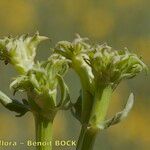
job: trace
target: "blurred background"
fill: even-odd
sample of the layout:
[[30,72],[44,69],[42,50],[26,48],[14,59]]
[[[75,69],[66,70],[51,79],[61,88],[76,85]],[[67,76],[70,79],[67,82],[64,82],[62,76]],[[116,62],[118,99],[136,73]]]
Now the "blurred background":
[[[38,30],[41,34],[51,38],[51,42],[46,42],[40,45],[39,48],[37,58],[41,60],[46,58],[50,53],[50,47],[53,47],[57,41],[63,40],[67,40],[71,41],[75,36],[75,33],[79,33],[83,37],[89,37],[93,42],[100,43],[106,42],[111,46],[117,49],[122,49],[125,47],[135,52],[142,57],[145,63],[149,66],[150,64],[150,1],[146,0],[61,0],[0,0],[0,37],[11,35],[15,36],[25,33],[33,34]],[[114,93],[110,106],[108,115],[109,117],[122,109],[126,101],[128,96],[131,91],[135,94],[135,104],[128,118],[121,123],[105,131],[98,135],[94,150],[127,150],[149,150],[150,148],[150,98],[150,76],[144,73],[131,80],[122,82]],[[34,139],[34,121],[32,116],[29,112],[24,116],[20,118],[16,118],[14,113],[8,111],[0,105],[0,140],[19,141],[24,141],[28,139]],[[65,112],[59,112],[55,120],[54,129],[54,139],[65,140],[63,139],[77,140],[80,129],[80,125],[78,121],[73,118],[69,112]],[[0,89],[12,97],[12,93],[9,89],[9,84],[16,75],[16,72],[12,69],[10,65],[6,66],[0,61]],[[70,88],[72,101],[75,101],[79,95],[80,85],[78,77],[70,70],[68,74],[65,78]],[[0,150],[18,150],[35,149],[33,148],[29,148],[24,145],[20,145],[16,147],[0,147]],[[58,147],[54,150],[73,150],[76,148],[68,148]],[[17,95],[19,99],[21,95]]]

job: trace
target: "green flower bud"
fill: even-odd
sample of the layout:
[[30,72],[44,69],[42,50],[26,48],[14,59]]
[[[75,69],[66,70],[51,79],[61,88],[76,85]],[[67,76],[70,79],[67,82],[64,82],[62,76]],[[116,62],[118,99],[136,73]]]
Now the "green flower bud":
[[44,40],[48,39],[48,38],[43,36],[39,36],[39,33],[37,33],[32,37],[31,37],[27,34],[28,35],[23,35],[19,37],[14,38],[8,37],[3,38],[5,39],[0,39],[0,59],[4,61],[6,65],[8,63],[9,63],[13,65],[20,74],[24,74],[25,73],[29,70],[31,69],[34,64],[34,60],[36,55],[36,50],[39,43]]
[[[63,76],[66,72],[68,68],[68,64],[65,58],[57,54],[53,54],[47,61],[41,62],[40,63],[38,62],[24,75],[22,75],[14,80],[10,86],[10,87],[14,89],[14,92],[20,91],[24,91],[27,92],[29,99],[29,101],[33,101],[43,110],[51,109],[57,106],[56,101],[56,99],[57,89],[60,82],[60,76]],[[61,83],[64,82],[62,78]]]
[[[87,87],[92,85],[93,84],[107,84],[112,85],[113,88],[115,88],[121,80],[131,78],[135,76],[143,70],[147,70],[146,66],[142,61],[136,54],[132,53],[126,49],[122,50],[115,50],[109,46],[105,44],[101,45],[92,45],[86,42],[87,38],[82,38],[78,35],[76,39],[72,42],[64,41],[58,42],[54,50],[55,52],[60,54],[70,60],[70,65],[79,75],[81,79],[81,82]],[[93,85],[90,89],[90,91],[93,87]]]
[[[11,87],[15,87],[22,86],[18,88],[20,89],[22,87],[25,91],[32,90],[28,88],[31,87],[32,87],[32,89],[36,91],[36,92],[40,94],[41,93],[44,91],[53,91],[57,86],[57,75],[64,75],[68,68],[67,62],[65,58],[59,55],[55,54],[54,54],[46,61],[38,63],[40,62],[37,62],[33,67],[33,68],[28,71],[26,75],[23,75],[18,78],[14,81],[12,82]],[[30,83],[30,87],[29,85]]]
[[63,41],[61,41],[57,43],[55,49],[54,47],[54,52],[60,54],[65,57],[65,58],[69,60],[69,63],[70,67],[74,69],[79,76],[80,78],[80,80],[83,86],[87,88],[85,89],[92,89],[93,76],[91,68],[87,63],[85,60],[85,59],[89,59],[89,56],[87,54],[88,50],[89,52],[91,48],[91,45],[86,42],[89,39],[85,38],[81,38],[78,34],[77,36],[78,37],[74,39],[73,42]]
[[72,59],[73,57],[85,55],[85,51],[86,53],[89,48],[90,50],[90,45],[85,42],[86,41],[89,39],[85,38],[81,38],[78,34],[76,39],[75,37],[75,40],[73,42],[63,41],[58,42],[54,50],[56,52],[62,55],[68,59]]
[[110,84],[114,87],[122,80],[131,78],[135,76],[143,70],[148,68],[146,66],[142,61],[136,54],[132,53],[126,49],[118,51],[113,49],[105,44],[103,45],[98,45],[92,49],[90,53],[89,54],[89,60],[87,60],[90,65],[92,69],[92,71],[95,77],[96,82],[98,82],[106,84]]

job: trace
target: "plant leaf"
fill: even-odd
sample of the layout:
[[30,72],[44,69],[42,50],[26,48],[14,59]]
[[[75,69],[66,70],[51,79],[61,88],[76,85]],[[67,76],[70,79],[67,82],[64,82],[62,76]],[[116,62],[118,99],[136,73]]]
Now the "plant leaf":
[[19,117],[22,116],[27,112],[30,110],[28,105],[23,104],[18,101],[14,99],[9,98],[9,97],[2,92],[0,90],[0,103],[6,108],[11,111],[13,111],[19,113],[19,114],[15,116]]
[[120,122],[128,116],[128,114],[132,108],[133,106],[134,100],[134,96],[132,92],[129,97],[126,105],[124,109],[122,110],[124,111],[119,112],[113,117],[110,119],[105,121],[101,124],[100,124],[99,128],[101,129],[105,129]]

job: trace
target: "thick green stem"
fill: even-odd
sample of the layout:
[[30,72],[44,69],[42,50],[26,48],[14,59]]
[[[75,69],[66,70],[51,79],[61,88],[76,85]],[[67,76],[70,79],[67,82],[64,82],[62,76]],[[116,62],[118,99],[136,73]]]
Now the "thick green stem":
[[83,95],[82,106],[82,114],[81,119],[83,124],[88,124],[88,123],[90,116],[90,111],[92,108],[93,103],[92,99],[92,95],[89,93],[88,92],[86,89],[83,89],[82,93],[83,91],[82,97]]
[[98,128],[89,128],[82,126],[81,132],[80,135],[77,146],[77,150],[93,150],[94,145],[97,133],[98,133]]
[[93,92],[90,92],[94,89],[92,88],[93,82],[93,76],[91,68],[87,64],[82,57],[78,56],[72,58],[72,67],[76,72],[79,75],[82,87],[82,110],[81,117],[82,123],[88,123],[90,114],[90,111],[88,110],[91,110],[92,105],[93,101],[92,103],[92,97],[91,93]]
[[53,119],[50,119],[50,120],[43,117],[39,115],[35,115],[35,119],[36,133],[36,142],[37,142],[41,143],[37,146],[37,150],[52,150],[52,131]]
[[94,145],[97,133],[99,132],[99,128],[98,127],[101,122],[105,119],[109,104],[110,98],[111,100],[111,95],[113,90],[112,90],[111,86],[108,86],[102,85],[97,89],[96,90],[95,95],[93,99],[93,103],[92,108],[91,110],[88,109],[89,113],[90,111],[89,121],[87,125],[83,125],[81,131],[77,146],[77,150],[93,150]]
[[82,146],[82,144],[84,137],[86,129],[86,127],[82,126],[78,140],[77,147],[76,149],[79,150],[80,150],[80,149]]
[[97,88],[98,89],[94,89],[93,86],[93,77],[91,69],[82,58],[83,57],[74,57],[72,60],[72,67],[74,68],[78,75],[79,75],[82,86],[82,108],[81,119],[82,127],[77,146],[77,150],[92,150],[95,140],[96,136],[98,132],[98,126],[105,118],[109,104],[110,98],[112,93],[112,89],[111,86],[107,85],[97,85],[100,83],[95,83]]
[[107,85],[101,85],[96,91],[94,99],[94,101],[92,109],[90,116],[89,124],[93,127],[95,127],[99,126],[99,125],[103,120],[104,122],[104,120],[106,116],[109,104],[113,90],[111,86],[109,85],[105,86]]

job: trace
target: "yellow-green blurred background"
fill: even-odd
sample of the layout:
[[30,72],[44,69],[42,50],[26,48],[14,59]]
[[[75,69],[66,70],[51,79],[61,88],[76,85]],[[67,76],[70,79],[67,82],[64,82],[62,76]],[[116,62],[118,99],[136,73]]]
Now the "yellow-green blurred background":
[[[79,33],[82,36],[88,37],[94,41],[100,43],[106,42],[113,47],[117,49],[121,49],[125,47],[136,52],[140,56],[142,56],[145,63],[150,64],[150,1],[148,0],[0,0],[0,37],[12,34],[14,36],[19,34],[28,33],[32,34],[38,30],[41,34],[50,37],[53,41],[43,43],[39,48],[37,58],[41,60],[46,58],[50,53],[50,47],[53,47],[56,42],[60,40],[73,40],[75,33]],[[110,107],[109,117],[122,109],[128,96],[131,91],[135,93],[135,104],[133,109],[128,118],[121,123],[105,131],[98,135],[95,146],[95,150],[150,150],[150,76],[148,73],[147,77],[144,73],[132,80],[122,82],[114,94]],[[29,113],[21,118],[16,118],[14,113],[8,111],[0,105],[0,139],[11,140],[24,141],[28,139],[34,139],[34,121],[32,115]],[[55,135],[54,136],[55,139],[69,139],[76,140],[79,134],[80,124],[73,118],[69,112],[60,112],[56,118],[54,128]],[[10,65],[6,66],[2,63],[0,63],[0,89],[11,96],[13,94],[9,90],[9,84],[14,76],[17,75]],[[78,77],[70,70],[65,79],[70,88],[71,94],[73,101],[79,96],[80,85]],[[0,147],[0,150],[18,150],[35,149],[33,148],[28,148],[25,146],[21,145],[13,148],[11,147]],[[72,150],[75,148],[68,148],[58,147],[54,150]]]

